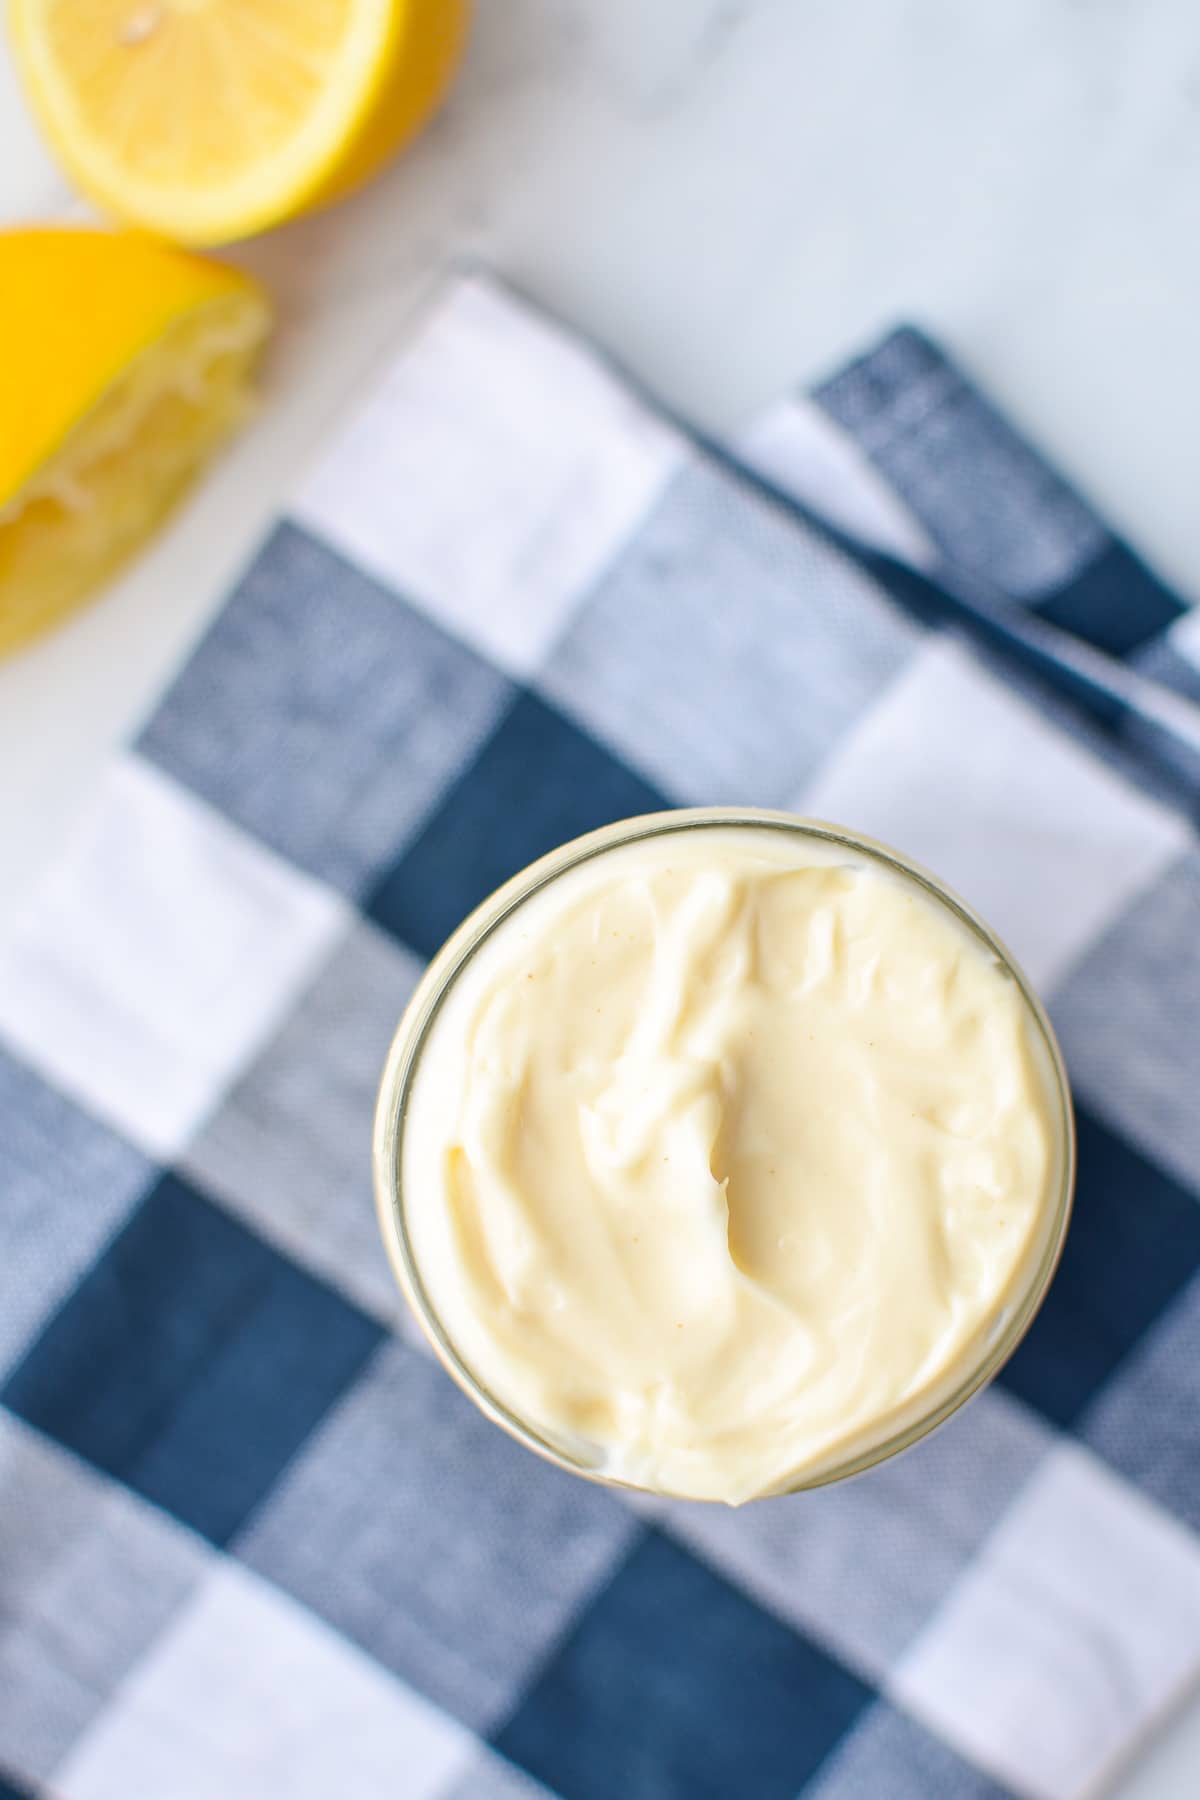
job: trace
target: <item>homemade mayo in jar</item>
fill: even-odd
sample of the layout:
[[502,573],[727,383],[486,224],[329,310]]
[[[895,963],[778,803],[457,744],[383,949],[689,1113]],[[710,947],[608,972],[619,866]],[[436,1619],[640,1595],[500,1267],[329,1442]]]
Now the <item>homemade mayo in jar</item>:
[[663,1494],[737,1503],[853,1473],[921,1436],[993,1374],[1027,1326],[1053,1271],[1070,1209],[1073,1135],[1064,1073],[1044,1014],[1004,950],[960,902],[899,855],[837,829],[781,815],[714,809],[633,820],[572,843],[518,876],[470,918],[435,960],[404,1018],[385,1073],[377,1124],[376,1173],[382,1226],[403,1288],[444,1362],[486,1411],[534,1448],[577,1471]]

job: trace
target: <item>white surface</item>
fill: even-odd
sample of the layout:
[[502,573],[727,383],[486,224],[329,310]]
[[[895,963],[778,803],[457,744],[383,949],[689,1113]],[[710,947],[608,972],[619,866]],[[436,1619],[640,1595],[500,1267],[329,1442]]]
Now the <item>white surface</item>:
[[[0,910],[26,892],[97,777],[103,751],[129,729],[196,634],[348,394],[360,385],[447,253],[476,252],[606,344],[673,404],[724,430],[904,314],[931,326],[1183,590],[1200,594],[1200,510],[1195,506],[1195,320],[1200,300],[1200,16],[1191,0],[1015,0],[989,6],[952,0],[482,0],[469,63],[450,109],[418,148],[364,196],[240,253],[275,286],[283,316],[262,417],[161,541],[100,605],[66,632],[0,670]],[[0,50],[0,220],[48,216],[73,204],[30,130]],[[1200,1777],[1200,1702],[1122,1791],[1125,1800],[1193,1800]]]

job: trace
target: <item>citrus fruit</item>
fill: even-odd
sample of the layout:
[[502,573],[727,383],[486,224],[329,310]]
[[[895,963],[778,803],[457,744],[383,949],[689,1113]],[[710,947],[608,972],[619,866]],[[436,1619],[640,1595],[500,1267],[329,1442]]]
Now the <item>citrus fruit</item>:
[[33,107],[65,166],[88,196],[126,222],[178,242],[204,246],[243,237],[339,197],[369,178],[419,129],[439,102],[454,72],[466,34],[467,0],[7,0],[15,51]]
[[262,290],[244,274],[137,236],[89,230],[30,228],[0,233],[0,653],[12,649],[48,628],[93,590],[147,537],[247,408],[252,369],[270,326],[270,310]]

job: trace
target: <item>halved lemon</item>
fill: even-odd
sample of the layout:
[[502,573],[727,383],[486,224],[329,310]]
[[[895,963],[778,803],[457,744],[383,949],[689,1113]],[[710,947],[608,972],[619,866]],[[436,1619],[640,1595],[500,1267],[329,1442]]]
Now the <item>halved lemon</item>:
[[242,273],[133,235],[87,230],[34,228],[0,232],[0,654],[47,630],[93,591],[146,539],[220,443],[246,414],[252,370],[270,326],[270,308],[259,286]]
[[449,85],[466,36],[467,0],[7,0],[15,50],[35,110],[68,171],[96,202],[128,223],[184,244],[214,244],[244,237],[345,194],[375,173],[426,121]]

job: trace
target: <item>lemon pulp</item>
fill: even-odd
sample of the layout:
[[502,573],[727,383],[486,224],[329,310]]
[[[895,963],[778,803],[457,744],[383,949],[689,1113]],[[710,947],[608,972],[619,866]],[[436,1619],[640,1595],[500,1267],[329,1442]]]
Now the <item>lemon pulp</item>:
[[465,37],[466,0],[8,0],[15,45],[32,102],[60,156],[87,192],[122,218],[180,242],[211,243],[245,235],[335,197],[369,177],[428,117],[448,85]]

